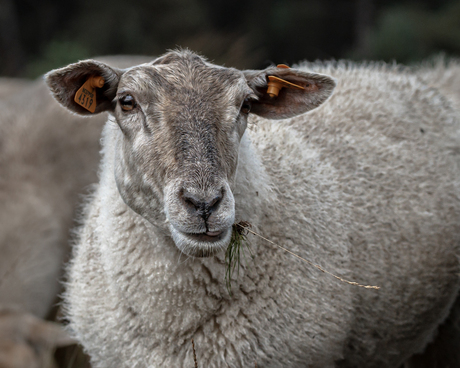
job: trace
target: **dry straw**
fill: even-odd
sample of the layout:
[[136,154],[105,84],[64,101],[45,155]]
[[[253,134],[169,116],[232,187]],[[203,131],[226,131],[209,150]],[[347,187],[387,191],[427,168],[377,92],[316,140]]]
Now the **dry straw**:
[[191,342],[192,342],[193,354],[195,366],[195,368],[198,368],[198,366],[196,354],[194,342],[193,338],[192,337]]
[[[247,242],[246,241],[247,234],[250,233],[256,236],[292,255],[321,271],[337,279],[342,282],[352,285],[368,289],[380,289],[380,286],[363,285],[356,282],[347,280],[328,271],[322,267],[306,259],[279,245],[257,233],[251,230],[251,225],[247,222],[240,222],[233,225],[233,231],[231,241],[227,249],[226,254],[227,267],[226,274],[226,284],[231,296],[231,278],[233,271],[237,268],[239,274],[239,266],[241,255],[245,251],[242,251],[242,244]],[[246,243],[246,247],[250,248]]]

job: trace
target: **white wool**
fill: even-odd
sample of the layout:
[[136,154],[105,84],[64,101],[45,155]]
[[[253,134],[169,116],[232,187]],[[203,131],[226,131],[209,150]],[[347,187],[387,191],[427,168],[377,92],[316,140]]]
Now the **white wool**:
[[67,305],[72,328],[92,358],[94,367],[189,367],[193,365],[192,338],[195,344],[199,366],[210,367],[296,367],[398,367],[410,356],[424,347],[447,314],[459,289],[460,158],[459,115],[448,100],[410,73],[381,64],[330,63],[326,64],[304,64],[301,68],[331,75],[339,81],[333,97],[318,109],[295,118],[277,121],[255,118],[241,145],[234,192],[237,220],[249,221],[265,237],[336,274],[353,281],[380,286],[381,290],[368,290],[342,283],[253,236],[248,237],[255,259],[242,264],[239,276],[233,283],[233,295],[229,297],[224,280],[225,264],[223,254],[208,258],[187,258],[178,251],[170,237],[132,211],[121,199],[114,181],[114,153],[122,134],[111,120],[104,130],[100,183],[86,208],[85,219],[69,270]]

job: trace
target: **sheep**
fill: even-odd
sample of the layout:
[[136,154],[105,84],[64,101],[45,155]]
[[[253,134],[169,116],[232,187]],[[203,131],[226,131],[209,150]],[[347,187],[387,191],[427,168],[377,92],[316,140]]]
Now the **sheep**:
[[44,83],[40,80],[33,83],[20,93],[7,96],[8,100],[1,100],[4,104],[0,124],[0,200],[2,204],[0,214],[0,248],[2,256],[0,260],[0,307],[18,308],[40,318],[46,317],[55,301],[60,288],[59,279],[64,261],[67,257],[68,247],[67,242],[79,193],[84,188],[97,180],[97,165],[99,158],[99,137],[104,120],[104,116],[95,117],[96,121],[89,121],[77,116],[73,116],[59,106],[50,96]]
[[[38,320],[53,315],[53,308],[61,289],[60,278],[63,271],[63,265],[69,254],[68,240],[80,193],[89,185],[97,181],[97,168],[99,160],[99,142],[102,126],[106,119],[103,115],[93,117],[90,121],[69,113],[51,97],[43,80],[31,81],[16,79],[0,78],[0,87],[0,193],[0,311],[2,311],[0,323],[0,367],[19,367],[16,353],[24,351],[23,341],[30,341],[32,351],[36,350],[38,344],[25,326],[43,326],[51,323]],[[140,58],[105,57],[111,64],[134,65],[146,59]],[[17,328],[13,339],[9,332],[14,324]],[[37,338],[42,330],[37,327],[33,331]],[[32,363],[23,361],[25,367],[30,367]],[[57,344],[64,344],[60,337]],[[34,364],[40,364],[38,359]]]
[[2,309],[0,312],[0,367],[5,368],[49,368],[54,367],[52,359],[53,353],[56,347],[66,346],[75,343],[62,328],[60,324],[53,322],[44,321],[28,313],[21,312],[16,310],[6,310]]
[[[458,296],[452,307],[448,317],[439,328],[433,341],[426,347],[422,353],[411,358],[406,364],[405,368],[454,367],[460,365],[460,353],[457,348],[460,342],[460,297]],[[456,59],[448,59],[444,56],[438,56],[432,60],[426,61],[421,64],[411,68],[414,73],[429,86],[437,89],[450,100],[454,108],[460,111],[460,60]]]
[[[67,112],[50,96],[43,80],[31,81],[8,79],[0,79],[0,84],[2,112],[0,119],[0,201],[2,205],[0,213],[0,298],[0,307],[18,308],[41,318],[47,315],[60,287],[58,280],[69,249],[67,242],[79,196],[87,186],[97,181],[97,168],[99,160],[100,136],[106,117],[102,115],[88,120]],[[145,61],[147,57],[133,57],[112,56],[98,58],[111,64],[126,67]]]
[[4,368],[16,368],[49,367],[55,348],[75,343],[57,323],[43,321],[44,317],[51,318],[58,294],[61,289],[60,278],[69,252],[68,239],[79,194],[83,188],[97,180],[97,165],[99,158],[99,137],[104,119],[102,115],[87,121],[81,117],[73,116],[63,109],[51,98],[43,81],[18,81],[16,88],[12,80],[0,81],[0,90],[7,92],[0,99],[2,113],[0,117],[0,325],[0,366]]
[[[70,110],[83,115],[91,113],[73,101],[76,91],[91,77],[102,76],[105,83],[96,92],[96,113],[107,111],[111,114],[102,133],[102,153],[99,182],[87,201],[68,273],[66,307],[71,329],[91,357],[93,367],[183,367],[193,365],[193,338],[198,364],[204,367],[372,367],[398,367],[427,344],[449,312],[459,289],[460,220],[459,115],[446,98],[412,74],[392,65],[337,62],[300,64],[291,69],[282,66],[243,71],[214,65],[189,50],[175,50],[145,64],[123,70],[90,59],[49,72],[45,79],[55,99]],[[345,284],[294,258],[259,237],[248,235],[247,243],[252,255],[233,276],[231,294],[224,280],[226,269],[225,250],[229,244],[233,224],[247,220],[254,232],[348,280],[381,287],[378,291]],[[268,95],[268,76],[276,76],[297,86]]]
[[18,78],[14,78],[0,77],[0,99],[6,99],[10,96],[15,96],[20,92],[24,90],[32,84],[32,82],[28,80]]
[[442,94],[451,100],[452,103],[455,108],[460,111],[460,59],[448,59],[444,56],[438,56],[432,60],[425,62],[420,65],[416,66],[414,72],[427,84],[435,88],[439,89]]

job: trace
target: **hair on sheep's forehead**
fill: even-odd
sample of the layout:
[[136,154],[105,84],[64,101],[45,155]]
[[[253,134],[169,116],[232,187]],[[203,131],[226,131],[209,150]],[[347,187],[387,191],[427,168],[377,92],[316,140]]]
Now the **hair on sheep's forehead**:
[[242,72],[233,68],[227,68],[215,65],[209,62],[204,58],[187,50],[172,51],[148,64],[145,64],[131,69],[126,72],[122,79],[121,88],[128,86],[136,86],[143,90],[147,88],[155,87],[171,93],[179,91],[190,92],[206,95],[209,99],[228,94],[251,94],[252,92],[247,83]]
[[194,52],[187,49],[177,49],[175,50],[171,50],[169,51],[152,62],[151,64],[157,65],[164,64],[170,64],[176,62],[180,62],[201,63],[203,64],[208,61],[205,57],[201,56]]

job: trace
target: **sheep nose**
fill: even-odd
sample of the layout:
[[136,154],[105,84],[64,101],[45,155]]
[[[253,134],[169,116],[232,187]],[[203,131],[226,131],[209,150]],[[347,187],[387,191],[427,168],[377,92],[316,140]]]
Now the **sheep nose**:
[[211,195],[200,195],[195,193],[191,193],[185,190],[182,191],[181,195],[182,199],[188,208],[196,214],[202,217],[206,221],[209,217],[218,207],[222,200],[223,196],[223,189],[222,189]]

